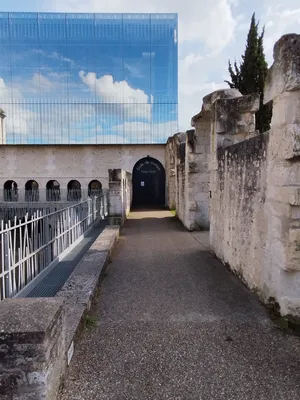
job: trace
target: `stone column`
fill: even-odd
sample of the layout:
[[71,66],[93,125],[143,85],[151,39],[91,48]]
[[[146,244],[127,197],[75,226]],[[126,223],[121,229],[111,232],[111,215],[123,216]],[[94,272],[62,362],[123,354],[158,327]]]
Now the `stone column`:
[[0,145],[2,145],[6,144],[6,137],[5,122],[4,120],[6,116],[3,110],[0,107]]
[[165,167],[166,175],[166,203],[171,210],[176,208],[176,188],[175,169],[175,165],[174,142],[174,136],[168,138],[165,150],[165,163],[166,169]]
[[0,302],[0,356],[1,360],[0,369],[0,397],[5,399],[24,400],[53,400],[57,399],[58,392],[66,367],[65,332],[63,304],[62,300],[45,298],[46,299],[20,299],[8,299]]
[[175,166],[176,195],[176,208],[177,216],[185,226],[187,201],[186,196],[186,183],[187,185],[186,176],[186,133],[177,133],[174,138],[174,149],[176,153],[176,157],[174,166]]
[[188,174],[189,178],[188,193],[189,203],[187,214],[187,223],[191,229],[209,229],[209,183],[208,158],[210,151],[210,113],[202,109],[199,113],[192,118],[191,124],[196,130],[187,132],[187,140],[186,157],[188,161]]
[[120,169],[109,169],[109,216],[114,217],[123,217],[123,195],[122,174],[122,170]]
[[265,87],[264,103],[273,102],[273,113],[269,143],[268,154],[267,185],[266,211],[267,221],[267,238],[265,252],[265,260],[264,279],[268,295],[279,303],[282,315],[290,314],[300,316],[300,156],[300,35],[291,34],[283,36],[274,46],[274,63],[269,71]]
[[255,114],[259,107],[259,95],[256,94],[244,96],[236,89],[217,90],[203,98],[203,112],[210,113],[210,153],[209,157],[210,185],[210,241],[213,248],[215,243],[220,243],[224,240],[217,228],[218,224],[218,214],[226,211],[218,196],[218,167],[219,163],[218,150],[243,141],[255,135]]

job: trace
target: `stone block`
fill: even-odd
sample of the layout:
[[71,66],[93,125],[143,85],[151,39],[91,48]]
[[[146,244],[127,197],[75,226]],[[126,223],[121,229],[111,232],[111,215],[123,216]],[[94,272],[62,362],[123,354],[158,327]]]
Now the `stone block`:
[[287,124],[300,124],[300,89],[299,91],[285,92],[279,95],[274,99],[273,104],[272,126],[272,130],[277,127],[281,127]]
[[198,207],[197,206],[197,202],[195,201],[190,201],[189,203],[188,210],[191,211],[197,211]]
[[110,169],[108,170],[109,176],[109,182],[118,182],[122,180],[122,170],[120,169]]
[[8,299],[0,302],[0,348],[1,354],[0,377],[0,395],[10,398],[41,400],[56,400],[60,383],[65,371],[66,365],[65,340],[65,325],[63,303],[62,299],[54,299],[44,298],[42,299]]
[[[259,108],[259,94],[253,94],[249,95],[230,99],[218,99],[214,105],[215,112],[216,134],[225,134],[229,137],[226,139],[230,140],[230,135],[248,135],[255,132],[255,113]],[[242,136],[239,141],[246,139]]]
[[289,239],[287,247],[287,264],[285,270],[292,271],[300,271],[300,229],[291,229],[289,232]]
[[291,160],[296,157],[300,156],[300,130],[299,125],[295,124],[288,124],[283,126],[274,128],[272,132],[270,143],[270,154],[273,154],[274,158],[285,160]]
[[300,35],[294,34],[288,34],[281,37],[276,43],[274,47],[274,62],[268,73],[265,85],[264,94],[264,103],[267,103],[273,100],[282,93],[289,91],[296,91],[300,90]]
[[300,206],[300,187],[289,187],[289,204],[293,205],[294,206]]
[[291,213],[291,218],[296,220],[299,224],[300,222],[300,205],[296,206],[292,206],[290,207]]
[[198,171],[198,167],[196,162],[189,162],[189,170],[188,170],[190,174],[197,173]]
[[281,315],[284,316],[293,316],[300,317],[300,296],[298,297],[288,297],[284,296],[279,299],[279,300]]
[[212,106],[217,100],[224,99],[232,99],[237,98],[242,96],[242,94],[236,89],[222,89],[215,91],[207,95],[203,98],[203,105],[202,110],[205,111],[210,111]]

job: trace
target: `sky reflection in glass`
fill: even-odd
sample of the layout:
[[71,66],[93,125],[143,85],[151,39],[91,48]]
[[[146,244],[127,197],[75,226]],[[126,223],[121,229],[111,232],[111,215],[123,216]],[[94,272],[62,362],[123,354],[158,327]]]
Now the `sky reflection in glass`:
[[162,143],[177,130],[178,81],[177,14],[92,14],[34,13],[0,13],[0,106],[7,115],[6,121],[7,143],[22,144],[65,144],[80,143],[84,144],[149,143]]

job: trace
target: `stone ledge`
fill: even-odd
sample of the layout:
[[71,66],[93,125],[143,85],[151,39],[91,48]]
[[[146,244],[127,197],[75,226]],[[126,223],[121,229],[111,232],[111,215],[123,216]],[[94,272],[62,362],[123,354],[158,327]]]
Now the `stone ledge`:
[[116,225],[112,225],[105,228],[78,264],[73,272],[70,276],[61,290],[57,293],[56,298],[62,298],[64,302],[66,325],[66,349],[68,350],[80,329],[82,321],[85,315],[89,310],[96,292],[102,270],[110,260],[111,253],[119,236],[120,226]]
[[65,325],[63,303],[62,299],[46,298],[28,298],[24,299],[6,299],[1,302],[0,307],[1,318],[0,323],[0,398],[7,399],[53,400],[57,398],[58,389],[65,370],[65,343],[64,339]]

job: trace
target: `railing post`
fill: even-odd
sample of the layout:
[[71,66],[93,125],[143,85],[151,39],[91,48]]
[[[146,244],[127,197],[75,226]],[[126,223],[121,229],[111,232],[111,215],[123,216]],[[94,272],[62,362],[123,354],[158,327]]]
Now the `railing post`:
[[[6,297],[11,297],[11,273],[9,263],[9,243],[8,232],[5,232],[3,236],[4,248],[4,260],[3,271],[7,271],[7,274],[5,274],[5,291]],[[7,224],[6,227],[7,229]]]

